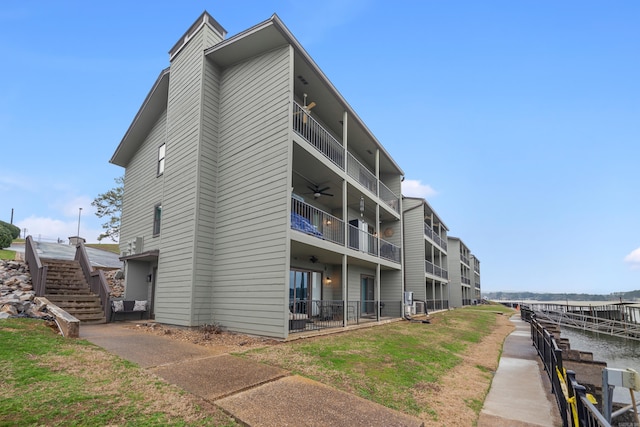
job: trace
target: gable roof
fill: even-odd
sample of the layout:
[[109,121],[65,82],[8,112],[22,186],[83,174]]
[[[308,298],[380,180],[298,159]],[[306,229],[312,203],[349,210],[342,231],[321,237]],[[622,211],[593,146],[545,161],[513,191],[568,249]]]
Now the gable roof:
[[157,119],[167,107],[169,80],[169,68],[165,68],[160,74],[144,101],[142,105],[110,160],[111,163],[124,167],[126,167],[130,160],[154,125]]

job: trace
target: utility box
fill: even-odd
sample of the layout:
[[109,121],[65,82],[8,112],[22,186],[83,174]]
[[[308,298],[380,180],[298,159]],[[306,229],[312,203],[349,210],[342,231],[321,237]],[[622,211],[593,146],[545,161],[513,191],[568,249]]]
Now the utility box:
[[413,300],[413,292],[409,291],[405,291],[403,295],[403,307],[405,316],[410,316],[415,313],[415,306]]

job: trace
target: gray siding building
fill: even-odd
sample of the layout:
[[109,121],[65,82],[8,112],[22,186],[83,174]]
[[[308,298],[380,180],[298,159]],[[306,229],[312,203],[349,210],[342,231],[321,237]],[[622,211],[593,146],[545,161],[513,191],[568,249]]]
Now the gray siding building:
[[471,284],[471,263],[470,258],[471,254],[469,249],[460,238],[448,236],[448,245],[449,249],[448,254],[449,280],[450,278],[449,286],[450,306],[453,308],[472,304],[475,294]]
[[110,161],[126,169],[120,240],[125,269],[125,298],[149,300],[152,317],[161,323],[189,326],[215,323],[238,332],[282,338],[292,333],[369,322],[400,316],[403,287],[402,258],[403,253],[401,169],[276,15],[228,39],[225,30],[205,11],[170,50],[169,67],[161,72]]
[[447,257],[447,233],[448,229],[426,200],[418,198],[403,197],[404,255],[404,270],[406,291],[412,291],[414,300],[423,301],[428,311],[445,309],[449,308],[449,279]]

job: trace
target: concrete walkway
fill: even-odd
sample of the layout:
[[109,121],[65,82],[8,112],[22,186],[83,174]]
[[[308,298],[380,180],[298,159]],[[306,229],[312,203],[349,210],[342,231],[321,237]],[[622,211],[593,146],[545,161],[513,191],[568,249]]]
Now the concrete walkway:
[[182,342],[129,328],[130,324],[113,323],[98,325],[81,325],[80,337],[137,364],[167,381],[214,403],[246,425],[259,427],[278,426],[423,426],[421,420],[356,396],[299,376],[291,376],[284,370],[227,354],[225,348],[210,348]]
[[492,384],[479,418],[478,427],[495,427],[562,426],[562,422],[549,380],[531,340],[530,325],[515,315],[510,318],[516,328],[505,340],[498,368],[493,379]]

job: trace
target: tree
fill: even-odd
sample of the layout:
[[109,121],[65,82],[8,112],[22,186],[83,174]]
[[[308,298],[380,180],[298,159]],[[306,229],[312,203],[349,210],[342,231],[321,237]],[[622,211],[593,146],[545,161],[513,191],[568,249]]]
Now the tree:
[[124,190],[124,175],[114,179],[117,186],[106,192],[98,195],[91,204],[97,209],[96,214],[99,218],[108,218],[107,222],[103,223],[102,228],[106,231],[98,236],[98,242],[107,237],[115,242],[119,240],[122,201]]
[[0,249],[2,249],[6,248],[10,246],[12,242],[12,235],[10,229],[0,225]]

